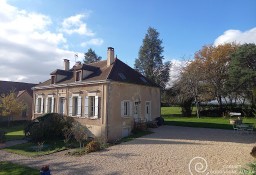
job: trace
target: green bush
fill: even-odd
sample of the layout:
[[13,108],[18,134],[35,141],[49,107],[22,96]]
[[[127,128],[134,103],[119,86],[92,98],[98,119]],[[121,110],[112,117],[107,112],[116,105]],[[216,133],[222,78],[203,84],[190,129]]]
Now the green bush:
[[6,139],[5,135],[5,131],[1,130],[0,131],[0,143],[4,143]]
[[240,174],[247,175],[256,175],[256,162],[252,162],[248,164],[247,165],[248,168],[243,168],[240,170]]
[[25,134],[32,139],[32,141],[38,142],[39,141],[54,139],[63,139],[64,137],[63,129],[66,128],[70,129],[72,126],[73,121],[74,123],[74,119],[70,117],[65,116],[61,114],[53,113],[49,113],[34,119],[30,124],[29,123],[25,129]]
[[86,145],[86,147],[85,148],[87,153],[100,151],[101,150],[101,146],[100,142],[94,140],[90,142]]
[[256,146],[254,146],[250,154],[255,158],[256,158]]

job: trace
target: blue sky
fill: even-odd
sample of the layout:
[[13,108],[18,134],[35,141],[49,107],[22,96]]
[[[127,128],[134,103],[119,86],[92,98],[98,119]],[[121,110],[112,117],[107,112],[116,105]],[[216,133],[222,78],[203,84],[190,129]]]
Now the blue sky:
[[[12,11],[5,11],[0,12],[0,20],[4,16],[9,16],[7,22],[19,23],[19,15],[23,16],[25,20],[31,20],[33,24],[32,29],[27,31],[26,25],[17,25],[15,29],[10,27],[2,30],[6,30],[4,35],[0,35],[0,39],[10,33],[10,31],[17,30],[15,34],[20,33],[16,38],[26,38],[27,35],[36,33],[40,35],[41,41],[44,35],[49,45],[38,43],[38,37],[33,37],[28,41],[22,43],[21,39],[19,45],[10,39],[7,44],[12,44],[16,46],[10,52],[20,52],[31,42],[39,45],[36,49],[30,46],[29,50],[35,58],[28,59],[22,51],[20,58],[16,55],[11,55],[17,60],[26,60],[26,63],[37,64],[36,59],[44,63],[40,66],[45,66],[45,70],[36,71],[32,68],[34,76],[29,76],[30,71],[25,71],[17,67],[16,73],[19,77],[11,76],[15,71],[9,73],[4,76],[0,74],[0,79],[18,81],[20,80],[29,82],[42,81],[48,78],[49,74],[53,69],[61,67],[63,58],[68,58],[74,60],[74,53],[79,53],[79,59],[81,60],[84,52],[91,48],[105,60],[107,47],[111,46],[115,48],[115,52],[121,60],[133,67],[134,61],[137,56],[144,37],[149,26],[156,28],[160,34],[160,37],[163,41],[165,61],[178,60],[185,58],[193,58],[193,54],[206,44],[220,44],[235,41],[242,43],[247,42],[252,42],[256,43],[256,0],[195,0],[191,1],[179,0],[142,0],[138,1],[132,0],[110,0],[106,1],[94,0],[78,0],[72,1],[54,0],[2,0],[5,6],[16,8]],[[0,60],[5,61],[6,57],[0,55]],[[6,44],[1,41],[0,46]],[[48,51],[44,52],[43,47]],[[17,72],[18,68],[22,72]],[[20,44],[24,47],[19,48]],[[28,65],[26,68],[31,69]]]

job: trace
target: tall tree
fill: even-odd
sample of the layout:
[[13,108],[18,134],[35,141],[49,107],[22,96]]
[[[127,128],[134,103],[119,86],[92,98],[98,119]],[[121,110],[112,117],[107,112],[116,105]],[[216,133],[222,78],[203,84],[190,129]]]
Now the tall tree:
[[229,63],[231,59],[231,54],[236,50],[237,46],[236,44],[232,43],[231,44],[227,44],[215,46],[212,45],[208,46],[203,46],[203,48],[195,54],[195,60],[197,60],[201,65],[201,70],[200,70],[203,76],[203,79],[202,79],[209,89],[210,94],[216,98],[220,106],[221,111],[222,109],[222,99],[225,95],[226,94],[225,83],[227,83],[228,79],[228,71]]
[[249,95],[246,97],[250,98],[251,96],[252,107],[255,108],[256,98],[256,45],[254,44],[244,44],[240,46],[239,46],[237,50],[232,54],[231,59],[229,70],[229,84],[231,87],[231,91],[234,91]]
[[135,61],[135,69],[141,73],[145,76],[161,86],[163,88],[165,88],[167,82],[168,82],[169,78],[170,62],[163,63],[164,58],[162,54],[163,52],[162,41],[163,40],[159,39],[159,34],[155,28],[149,27],[146,34],[141,47],[140,48],[139,52],[138,57]]
[[0,98],[0,116],[7,117],[8,117],[8,126],[11,119],[14,116],[21,115],[21,112],[27,107],[22,102],[17,100],[16,95],[14,92],[10,92],[10,93],[6,95],[7,94],[2,94]]
[[103,57],[98,56],[95,52],[95,51],[90,48],[88,50],[84,55],[84,63],[87,64],[100,61],[102,58]]

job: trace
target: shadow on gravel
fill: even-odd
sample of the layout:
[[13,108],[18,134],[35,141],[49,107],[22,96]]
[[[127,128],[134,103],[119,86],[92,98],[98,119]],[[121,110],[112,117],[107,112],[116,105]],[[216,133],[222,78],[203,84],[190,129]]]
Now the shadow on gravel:
[[[158,128],[153,130],[154,134],[149,135],[142,138],[149,138],[155,141],[152,143],[157,143],[159,139],[166,139],[166,143],[171,143],[172,142],[177,144],[176,141],[172,141],[172,139],[188,140],[208,141],[223,142],[227,142],[242,143],[251,144],[256,142],[256,137],[255,133],[251,134],[238,132],[235,132],[232,130],[215,129],[205,128],[183,127],[181,126],[162,126]],[[184,144],[190,144],[186,142],[185,142]],[[161,142],[165,143],[161,140],[160,142]],[[147,141],[144,143],[147,144]],[[179,144],[183,144],[182,142]]]
[[[123,143],[121,144],[183,144],[200,145],[204,145],[208,143],[204,143],[194,142],[195,141],[204,141],[225,142],[230,142],[239,143],[252,144],[256,142],[256,134],[255,132],[251,134],[250,134],[246,132],[239,132],[231,130],[216,129],[206,128],[184,127],[182,126],[171,126],[165,125],[158,128],[151,130],[155,133],[148,135],[144,136],[136,139],[135,140]],[[187,140],[185,141],[178,141],[180,140]]]

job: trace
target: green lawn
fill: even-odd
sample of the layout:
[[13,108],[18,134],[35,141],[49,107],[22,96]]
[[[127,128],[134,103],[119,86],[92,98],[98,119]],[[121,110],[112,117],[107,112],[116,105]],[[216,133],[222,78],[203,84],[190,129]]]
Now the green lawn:
[[[163,107],[161,108],[162,116],[163,116],[165,120],[165,124],[168,125],[184,126],[193,127],[213,128],[226,129],[233,129],[232,125],[229,124],[229,118],[217,117],[200,117],[199,119],[196,117],[195,116],[191,117],[181,117],[181,111],[180,107]],[[256,125],[256,119],[254,118],[243,118],[243,123],[249,123],[254,124],[255,127]]]
[[25,124],[16,124],[18,125],[13,125],[12,127],[12,125],[8,127],[9,126],[1,126],[1,130],[2,129],[6,132],[5,136],[6,134],[6,141],[15,140],[23,139],[24,137],[24,132],[23,130],[25,126]]
[[39,174],[39,170],[32,168],[16,164],[15,164],[8,162],[0,162],[0,175],[37,175]]
[[52,153],[61,151],[67,149],[67,148],[62,140],[58,141],[54,141],[46,142],[45,141],[44,146],[39,152],[38,148],[38,144],[32,143],[31,142],[17,145],[6,148],[3,149],[9,152],[23,155],[28,156],[39,156],[43,155],[52,154]]

